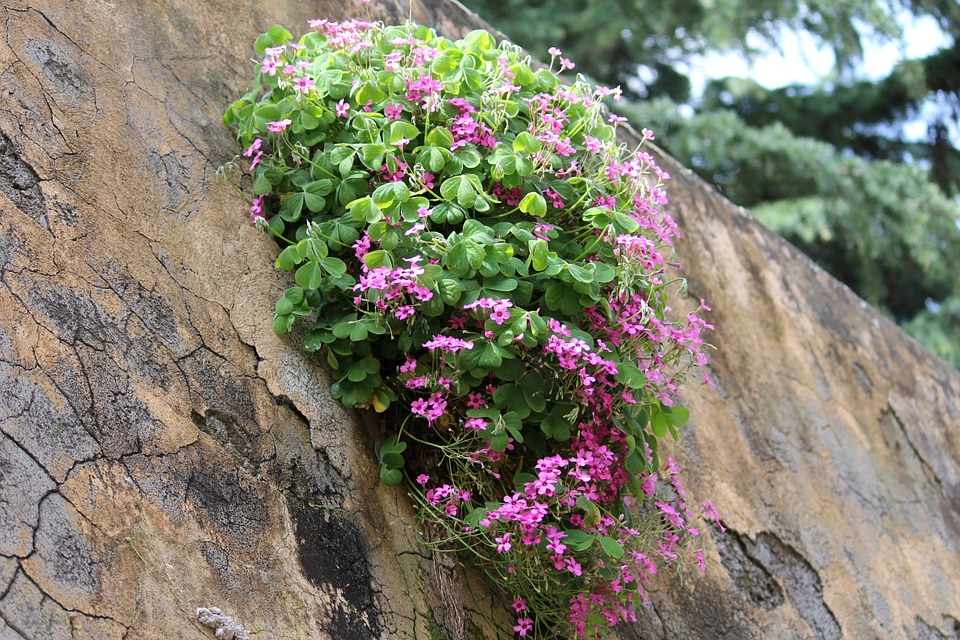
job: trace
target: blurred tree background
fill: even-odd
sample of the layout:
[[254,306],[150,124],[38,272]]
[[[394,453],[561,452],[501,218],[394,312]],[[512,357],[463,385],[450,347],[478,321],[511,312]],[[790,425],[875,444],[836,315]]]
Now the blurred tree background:
[[[960,3],[956,0],[824,0],[804,3],[785,0],[594,0],[464,0],[470,8],[538,58],[545,58],[548,47],[557,46],[577,64],[577,70],[600,84],[622,87],[626,99],[613,107],[636,124],[656,131],[658,144],[799,248],[954,366],[960,369],[960,133]],[[713,78],[695,95],[690,72],[705,53],[734,51],[750,59],[773,48],[787,32],[804,34],[834,52],[834,70],[817,85],[794,85],[769,89],[747,78]],[[934,20],[945,35],[943,47],[920,59],[902,59],[885,78],[867,79],[861,71],[866,42],[878,39],[904,46],[902,24],[920,18]]]

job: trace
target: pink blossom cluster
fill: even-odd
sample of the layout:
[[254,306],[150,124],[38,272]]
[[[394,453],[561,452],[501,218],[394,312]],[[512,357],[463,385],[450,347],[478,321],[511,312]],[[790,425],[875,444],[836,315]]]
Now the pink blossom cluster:
[[413,103],[417,104],[425,110],[430,112],[437,111],[441,106],[439,97],[443,89],[443,84],[429,75],[423,75],[415,78],[407,78],[406,81],[407,86],[406,99]]
[[[626,470],[627,443],[625,433],[613,427],[606,417],[617,413],[619,405],[636,401],[617,380],[617,364],[603,354],[613,347],[644,340],[650,344],[669,340],[672,348],[698,348],[702,343],[698,332],[710,326],[690,320],[680,329],[662,323],[643,311],[645,302],[641,295],[610,298],[613,320],[601,316],[595,308],[588,310],[585,328],[609,341],[598,338],[596,350],[572,333],[568,325],[549,317],[550,336],[531,360],[535,368],[555,367],[568,376],[582,416],[567,453],[543,457],[534,464],[535,478],[522,484],[521,489],[503,496],[501,506],[488,510],[479,525],[490,529],[496,554],[507,557],[518,549],[544,549],[558,575],[577,578],[591,571],[590,590],[571,599],[568,622],[579,637],[593,637],[604,626],[635,619],[632,606],[645,599],[644,589],[660,562],[676,562],[681,536],[696,536],[700,532],[689,523],[701,516],[722,524],[712,503],[702,504],[699,515],[686,505],[686,492],[678,478],[679,469],[671,459],[661,472],[641,474],[638,480],[644,497],[653,498],[658,485],[667,485],[673,496],[650,500],[661,523],[662,534],[650,555],[632,546],[632,541],[641,537],[640,531],[606,514],[589,525],[578,507],[578,499],[585,499],[607,510],[622,500],[630,476]],[[616,571],[614,578],[598,580],[596,571],[606,566],[596,556],[589,567],[566,540],[567,534],[557,526],[557,514],[566,512],[570,524],[591,535],[610,537],[625,548],[625,554],[612,566]],[[494,478],[500,478],[500,453],[490,450],[488,445],[477,449],[473,457]],[[488,385],[458,400],[471,409],[488,407],[495,387]],[[483,297],[467,306],[467,311],[494,310],[506,302]],[[482,418],[469,418],[464,421],[465,430],[485,434],[490,422]],[[517,634],[530,632],[527,613],[518,611]],[[667,383],[656,376],[650,366],[643,370],[656,381]],[[695,553],[697,565],[703,569],[703,556]],[[653,460],[649,449],[644,442],[647,462]]]
[[[424,269],[418,263],[420,256],[408,259],[409,266],[392,268],[384,265],[369,270],[361,258],[360,264],[361,268],[357,284],[352,288],[357,294],[354,299],[354,304],[359,307],[365,302],[372,303],[378,312],[392,312],[396,318],[403,320],[415,313],[414,304],[430,300],[433,296],[433,292],[420,284],[419,277],[424,273]],[[365,235],[356,242],[355,246],[358,257],[364,256],[369,247],[369,237]]]
[[506,203],[508,206],[515,207],[519,205],[523,195],[520,188],[510,188],[504,187],[500,182],[494,182],[492,190],[492,195],[502,202]]
[[[530,113],[530,122],[528,130],[541,144],[541,150],[533,156],[538,164],[549,166],[553,155],[564,159],[573,156],[577,153],[577,147],[566,129],[571,119],[563,107],[576,103],[592,104],[592,98],[559,88],[553,93],[541,93],[526,99]],[[578,165],[578,161],[573,160],[570,165],[558,172],[558,177],[580,174],[582,170]],[[562,208],[562,204],[558,205],[554,199],[554,208]]]
[[266,196],[264,195],[252,198],[250,209],[251,219],[251,223],[255,225],[261,224],[265,219],[263,212],[264,201]]
[[446,514],[454,517],[458,515],[460,503],[465,503],[469,505],[471,499],[471,495],[470,491],[455,488],[446,483],[438,487],[430,489],[426,492],[426,497],[432,506],[442,506]]
[[[284,64],[280,57],[286,54],[287,45],[267,48],[265,51],[265,56],[261,61],[260,73],[265,74],[272,77],[277,75],[278,71],[284,76],[293,76],[298,72],[302,72],[308,64],[306,61],[300,61],[295,64],[290,63],[280,67]],[[292,50],[296,51],[298,45],[289,45]]]
[[418,398],[411,403],[410,411],[414,414],[423,416],[430,424],[444,415],[447,405],[447,401],[442,392],[435,392],[427,398]]
[[257,137],[243,153],[244,157],[249,157],[253,158],[249,167],[249,171],[253,171],[258,166],[262,160],[263,152],[261,149],[262,145],[262,139]]
[[[668,406],[673,403],[673,397],[678,394],[677,382],[674,375],[668,370],[668,363],[681,353],[687,354],[696,366],[706,366],[707,358],[703,350],[703,332],[715,328],[696,313],[687,314],[684,323],[668,324],[660,321],[652,311],[650,303],[643,294],[631,294],[610,297],[607,302],[608,312],[595,306],[585,309],[588,330],[594,335],[608,342],[622,352],[629,353],[636,359],[647,382],[644,388]],[[701,309],[710,309],[701,300]],[[607,312],[612,316],[612,321],[608,319]]]
[[400,161],[396,163],[396,170],[391,170],[387,164],[383,164],[381,168],[378,172],[379,176],[383,182],[403,182],[406,176],[406,172],[409,168],[407,163]]
[[[580,494],[602,506],[611,506],[620,498],[618,493],[594,488],[581,492],[590,483],[615,482],[610,473],[611,451],[601,444],[594,449],[581,448],[577,455],[567,458],[557,455],[540,459],[536,464],[537,478],[525,484],[523,490],[504,497],[501,506],[488,510],[480,525],[501,533],[494,535],[497,554],[508,554],[518,542],[524,548],[541,547],[549,553],[554,571],[577,578],[592,568],[583,565],[568,543],[568,534],[557,527],[551,513],[554,503],[575,511],[576,499]],[[591,525],[587,525],[582,514],[574,512],[569,517],[570,523],[587,534],[612,538],[625,549],[624,555],[610,566],[609,561],[597,560],[596,569],[613,568],[617,573],[611,578],[591,582],[591,590],[570,600],[569,622],[580,637],[593,637],[600,629],[590,625],[600,616],[608,626],[624,621],[634,621],[633,605],[645,599],[644,587],[658,571],[657,560],[671,562],[677,559],[677,546],[681,535],[697,536],[700,532],[689,523],[698,516],[686,504],[686,492],[677,476],[679,470],[671,458],[661,478],[669,481],[674,497],[655,500],[655,506],[662,523],[662,535],[656,546],[656,557],[652,557],[633,547],[630,543],[641,536],[641,532],[628,524],[623,517],[618,519],[605,515]],[[705,518],[713,518],[720,527],[719,517],[712,503],[705,503],[700,510]],[[644,492],[652,495],[658,480],[657,473],[645,477]],[[703,557],[698,553],[697,562],[702,569]],[[519,625],[523,609],[517,609]]]
[[435,350],[452,353],[465,349],[469,350],[474,347],[474,343],[472,342],[449,336],[439,334],[422,344],[423,347],[431,351]]
[[451,122],[449,128],[454,140],[451,151],[471,144],[492,149],[497,143],[492,130],[485,122],[477,119],[474,115],[476,108],[464,99],[455,98],[448,101],[459,109],[459,114]]
[[557,193],[550,189],[545,189],[543,193],[544,197],[549,199],[551,203],[552,209],[562,209],[566,206],[561,196]]
[[422,41],[409,38],[394,38],[387,41],[395,48],[384,56],[385,69],[392,71],[401,71],[408,69],[425,66],[434,60],[439,54],[436,48],[425,45]]
[[355,51],[361,48],[365,48],[365,43],[369,44],[366,39],[366,35],[375,26],[370,22],[357,20],[335,21],[330,21],[326,19],[315,19],[309,21],[309,25],[327,38],[327,44],[332,48],[337,48]]
[[482,309],[490,311],[489,318],[494,321],[497,325],[501,325],[510,318],[510,313],[509,309],[513,306],[513,302],[508,299],[498,299],[483,297],[471,303],[464,305],[463,310],[473,310]]
[[614,255],[624,261],[634,260],[646,271],[658,271],[665,265],[665,260],[652,240],[643,235],[633,234],[621,234],[616,237]]
[[533,232],[535,237],[542,240],[548,241],[551,239],[548,233],[556,228],[554,225],[550,224],[543,223],[539,223],[535,225]]

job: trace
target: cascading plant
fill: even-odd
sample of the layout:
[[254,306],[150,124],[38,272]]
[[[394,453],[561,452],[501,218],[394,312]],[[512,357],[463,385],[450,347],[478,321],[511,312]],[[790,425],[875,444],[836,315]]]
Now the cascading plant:
[[323,355],[335,379],[331,392],[347,406],[385,412],[392,433],[377,448],[380,476],[388,486],[405,482],[417,507],[425,542],[440,552],[455,551],[513,598],[516,635],[524,637],[601,637],[619,621],[630,621],[657,567],[680,562],[682,540],[698,533],[692,523],[701,516],[720,522],[712,503],[690,508],[673,462],[659,464],[657,441],[686,424],[689,412],[674,402],[690,370],[706,365],[702,332],[711,328],[696,311],[674,320],[668,304],[685,288],[670,260],[677,227],[665,210],[664,173],[642,146],[632,151],[616,142],[617,116],[608,116],[601,100],[619,91],[558,78],[574,65],[551,48],[552,68],[536,70],[518,48],[477,30],[454,43],[424,26],[314,20],[299,41],[279,25],[257,38],[254,89],[228,108],[223,121],[236,130],[252,179],[252,222],[282,245],[275,267],[294,272],[294,283],[276,303],[274,331],[287,334],[298,319],[306,323],[303,347]]

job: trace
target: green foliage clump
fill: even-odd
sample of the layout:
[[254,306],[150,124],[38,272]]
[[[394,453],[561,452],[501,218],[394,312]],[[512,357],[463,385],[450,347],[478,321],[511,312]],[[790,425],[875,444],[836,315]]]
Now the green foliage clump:
[[[617,116],[609,117],[600,100],[614,91],[580,82],[564,86],[554,70],[534,70],[519,49],[478,30],[455,43],[422,26],[315,20],[311,32],[294,42],[289,31],[276,26],[258,39],[254,89],[227,109],[224,122],[235,129],[250,163],[252,221],[284,246],[275,263],[296,281],[275,304],[274,331],[285,335],[299,319],[308,323],[303,346],[322,355],[336,378],[331,392],[347,406],[384,412],[390,433],[377,449],[381,479],[390,486],[405,482],[417,506],[426,541],[440,552],[458,551],[513,597],[517,635],[533,637],[597,637],[621,620],[630,620],[657,565],[679,563],[682,539],[697,534],[674,463],[659,464],[657,441],[685,426],[689,413],[675,402],[689,370],[706,365],[702,332],[711,328],[696,311],[674,318],[669,305],[685,287],[671,264],[676,225],[663,209],[667,176],[642,149],[628,150],[616,144]],[[554,50],[554,65],[566,70],[573,65]],[[700,512],[716,520],[716,510],[707,502]]]

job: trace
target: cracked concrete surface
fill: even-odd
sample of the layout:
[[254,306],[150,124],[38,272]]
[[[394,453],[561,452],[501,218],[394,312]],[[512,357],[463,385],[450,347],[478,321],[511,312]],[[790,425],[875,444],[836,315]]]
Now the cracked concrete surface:
[[[247,225],[245,209],[214,171],[238,151],[219,121],[223,107],[247,89],[252,41],[268,25],[279,22],[297,30],[311,17],[346,18],[355,7],[337,2],[206,2],[201,10],[185,0],[62,3],[0,0],[4,34],[0,44],[0,391],[0,638],[205,638],[213,632],[195,620],[197,607],[217,607],[261,638],[435,638],[433,634],[497,637],[484,612],[509,631],[503,607],[485,594],[473,605],[460,570],[441,566],[418,544],[404,493],[380,486],[371,452],[376,433],[328,397],[326,375],[316,362],[271,332],[273,302],[287,283],[271,266],[277,249]],[[691,497],[716,501],[730,532],[702,534],[708,573],[659,581],[636,626],[622,630],[621,638],[957,638],[960,628],[960,378],[825,274],[667,158],[674,214],[686,236],[679,248],[692,294],[712,303],[718,350],[711,365],[717,391],[692,387],[687,398],[694,419],[674,454],[685,468]],[[453,37],[480,24],[451,3],[431,0],[414,6],[414,17]],[[395,23],[408,15],[405,1],[379,0],[376,16]]]

